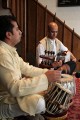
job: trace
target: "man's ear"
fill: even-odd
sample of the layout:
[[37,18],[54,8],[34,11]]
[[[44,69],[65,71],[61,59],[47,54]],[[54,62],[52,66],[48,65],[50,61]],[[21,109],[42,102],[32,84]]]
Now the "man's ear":
[[10,39],[11,35],[11,32],[6,32],[6,37]]

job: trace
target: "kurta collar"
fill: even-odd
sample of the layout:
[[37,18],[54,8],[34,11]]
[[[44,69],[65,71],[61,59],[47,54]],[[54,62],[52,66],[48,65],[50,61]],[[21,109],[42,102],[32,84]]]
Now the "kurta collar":
[[6,48],[10,51],[14,53],[16,52],[16,48],[11,46],[4,42],[0,40],[0,45],[4,46]]
[[55,38],[54,40],[49,38],[48,39],[52,45],[53,44],[55,43]]

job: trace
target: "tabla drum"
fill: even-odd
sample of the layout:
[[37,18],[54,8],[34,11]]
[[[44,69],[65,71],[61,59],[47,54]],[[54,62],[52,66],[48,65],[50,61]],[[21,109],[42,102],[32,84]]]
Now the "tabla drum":
[[63,117],[64,116],[66,116],[68,108],[69,108],[70,104],[72,98],[75,93],[75,83],[73,77],[73,76],[66,74],[62,74],[62,76],[59,83],[54,83],[56,84],[50,83],[47,93],[45,95],[46,104],[46,108],[47,116],[51,118],[48,120],[56,120],[53,118],[57,118],[55,119],[59,118],[59,120],[60,120],[59,116],[60,117],[62,118],[60,119],[63,120],[62,116]]
[[73,96],[76,92],[76,88],[75,81],[73,76],[68,74],[63,74],[62,73],[61,78],[59,83],[65,88],[71,91],[71,92]]

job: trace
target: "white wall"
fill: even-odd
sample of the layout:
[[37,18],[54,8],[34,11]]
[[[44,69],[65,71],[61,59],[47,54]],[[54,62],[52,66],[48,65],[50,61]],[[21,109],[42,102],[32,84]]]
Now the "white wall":
[[0,15],[11,15],[10,10],[8,9],[3,9],[2,6],[2,0],[0,0]]
[[47,9],[50,10],[54,15],[56,12],[56,16],[64,22],[65,19],[66,26],[67,24],[72,30],[74,27],[74,31],[79,35],[80,35],[80,6],[70,7],[58,7],[57,4],[57,0],[38,0],[39,2],[45,6],[47,5]]

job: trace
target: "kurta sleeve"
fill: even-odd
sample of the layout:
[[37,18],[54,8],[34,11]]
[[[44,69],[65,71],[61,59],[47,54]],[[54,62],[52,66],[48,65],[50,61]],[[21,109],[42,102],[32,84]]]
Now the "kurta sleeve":
[[[0,57],[0,75],[1,77],[0,82],[12,96],[17,97],[19,97],[31,94],[40,92],[46,90],[48,87],[48,80],[45,74],[44,73],[49,70],[45,69],[41,69],[31,66],[28,65],[30,64],[23,62],[23,60],[17,56],[13,58],[14,57],[8,54],[1,54]],[[25,78],[27,77],[22,78],[21,75],[22,73],[25,74],[25,75],[31,77],[29,78]]]

